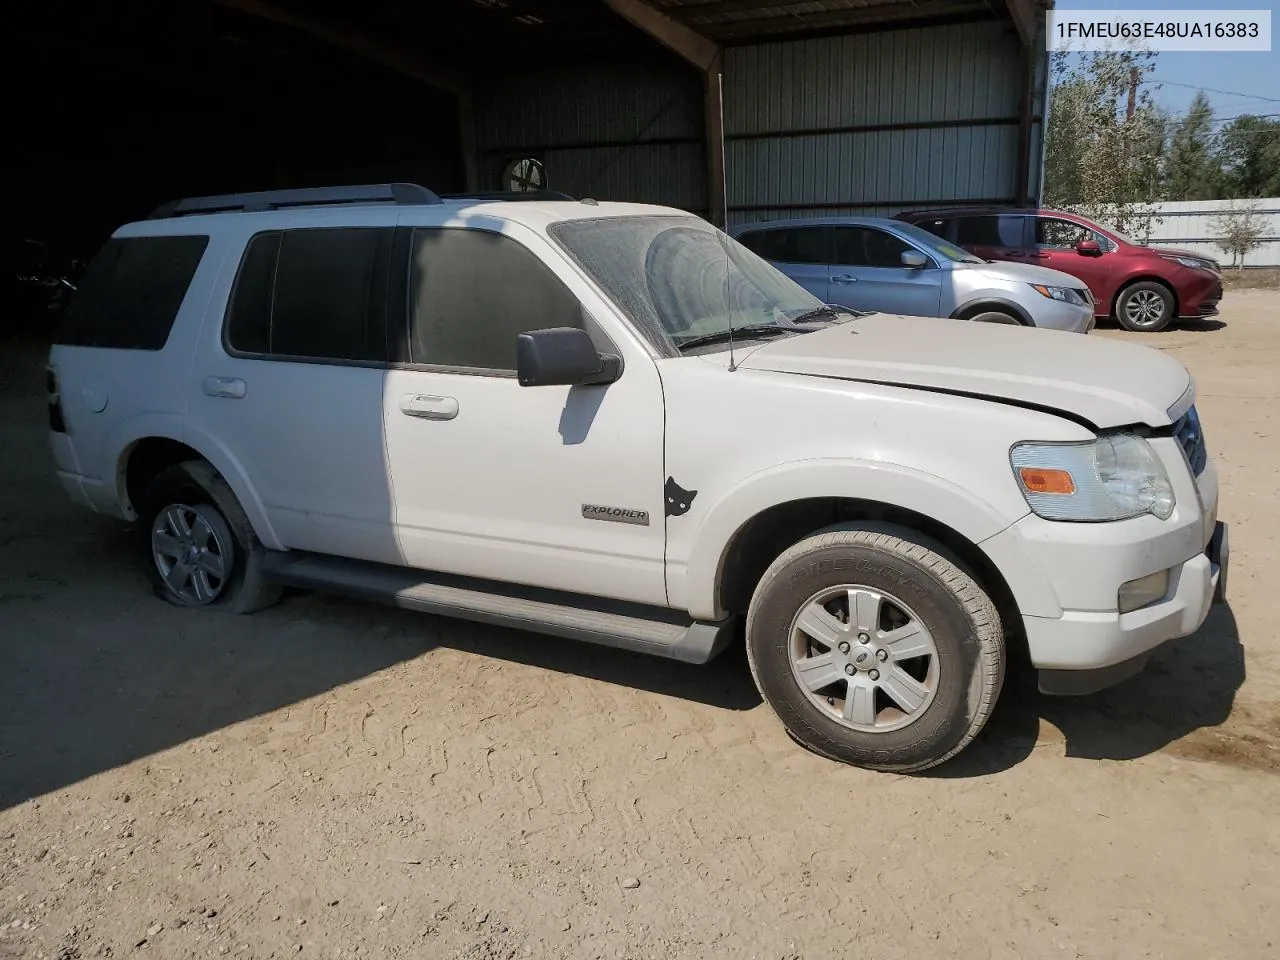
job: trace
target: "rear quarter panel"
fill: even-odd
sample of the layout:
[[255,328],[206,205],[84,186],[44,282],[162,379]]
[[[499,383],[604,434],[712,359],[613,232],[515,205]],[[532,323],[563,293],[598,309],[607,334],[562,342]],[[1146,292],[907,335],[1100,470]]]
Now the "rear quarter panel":
[[222,264],[229,250],[226,244],[213,235],[180,307],[164,347],[157,351],[53,345],[49,363],[57,372],[69,439],[62,446],[69,446],[96,508],[106,512],[123,513],[120,477],[121,456],[130,445],[142,436],[155,435],[179,439],[196,344],[211,303],[216,299]]

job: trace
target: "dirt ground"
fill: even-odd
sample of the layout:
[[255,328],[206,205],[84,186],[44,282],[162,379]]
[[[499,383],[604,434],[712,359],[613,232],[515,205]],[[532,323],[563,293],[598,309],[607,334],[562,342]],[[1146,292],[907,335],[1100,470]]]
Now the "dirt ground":
[[1140,339],[1185,361],[1197,376],[1207,435],[1223,475],[1223,517],[1232,523],[1232,598],[1197,634],[1161,651],[1148,673],[1096,697],[1060,700],[1009,687],[988,730],[960,758],[928,776],[903,777],[859,771],[812,756],[792,743],[754,691],[739,648],[703,668],[319,596],[299,596],[251,619],[179,611],[151,597],[125,531],[67,506],[53,481],[45,445],[39,352],[5,346],[0,360],[0,958],[186,957],[591,958],[907,958],[1259,958],[1280,955],[1280,830],[1280,540],[1280,292],[1229,293],[1220,321]]

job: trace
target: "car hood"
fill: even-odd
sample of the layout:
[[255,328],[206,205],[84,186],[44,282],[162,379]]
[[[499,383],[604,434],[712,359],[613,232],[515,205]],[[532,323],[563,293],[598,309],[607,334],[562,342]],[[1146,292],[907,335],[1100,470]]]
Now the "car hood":
[[947,319],[874,314],[802,335],[767,342],[737,364],[742,368],[869,382],[974,396],[1054,411],[1103,429],[1142,423],[1154,428],[1169,425],[1191,404],[1191,376],[1182,364],[1158,350],[1134,344],[1065,332]]
[[982,273],[1001,280],[1019,280],[1029,283],[1078,289],[1084,286],[1082,281],[1069,274],[1042,266],[1004,261],[987,263],[958,265],[960,269]]

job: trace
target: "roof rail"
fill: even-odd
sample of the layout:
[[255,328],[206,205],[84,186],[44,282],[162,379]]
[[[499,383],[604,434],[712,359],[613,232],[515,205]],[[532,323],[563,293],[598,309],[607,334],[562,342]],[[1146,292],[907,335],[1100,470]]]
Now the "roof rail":
[[229,212],[259,212],[291,207],[353,203],[389,202],[401,205],[424,204],[437,204],[442,201],[435,193],[419,185],[408,183],[379,184],[292,189],[186,198],[166,203],[153,210],[147,219],[158,219],[189,215]]
[[562,192],[551,190],[535,190],[531,191],[490,191],[442,194],[441,199],[449,200],[511,201],[525,201],[548,200],[573,201],[577,199]]

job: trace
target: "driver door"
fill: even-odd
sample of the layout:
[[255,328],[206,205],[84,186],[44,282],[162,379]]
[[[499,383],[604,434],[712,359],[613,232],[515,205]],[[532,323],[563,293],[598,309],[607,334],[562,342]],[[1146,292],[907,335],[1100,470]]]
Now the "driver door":
[[[1066,273],[1083,281],[1088,287],[1096,302],[1109,303],[1111,266],[1114,262],[1107,252],[1110,242],[1087,227],[1068,220],[1051,217],[1040,216],[1035,219],[1036,263]],[[1095,255],[1080,254],[1075,247],[1082,240],[1097,240],[1101,251]]]
[[[590,315],[609,310],[541,236],[506,223],[503,232],[455,227],[399,228],[392,274],[407,278],[407,289],[392,297],[391,353],[399,360],[387,374],[383,419],[394,495],[395,525],[405,563],[412,567],[653,604],[665,604],[663,465],[664,403],[656,366],[631,343],[616,343]],[[521,387],[515,376],[516,335],[527,330],[566,326],[586,327],[601,351],[623,356],[623,376],[608,385]],[[621,508],[611,520],[590,507]]]

